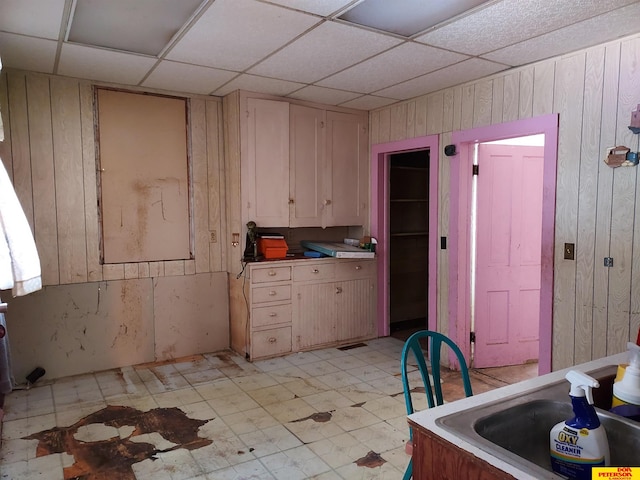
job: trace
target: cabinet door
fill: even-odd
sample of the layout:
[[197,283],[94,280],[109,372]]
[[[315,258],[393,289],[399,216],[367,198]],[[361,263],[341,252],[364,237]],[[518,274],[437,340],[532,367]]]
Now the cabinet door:
[[328,165],[326,173],[323,204],[326,204],[325,226],[340,225],[362,225],[366,223],[368,207],[368,190],[367,134],[366,117],[360,115],[326,111],[326,153]]
[[288,226],[289,222],[288,194],[289,188],[289,103],[262,99],[248,98],[247,103],[247,122],[245,152],[242,156],[243,164],[241,174],[243,207],[247,219],[255,221],[259,227],[279,227]]
[[290,215],[289,219],[291,227],[317,227],[322,226],[322,201],[321,197],[323,178],[325,115],[324,110],[297,105],[290,105],[290,194]]
[[373,336],[376,328],[375,301],[376,297],[375,292],[375,282],[370,279],[353,280],[335,283],[336,297],[337,341],[341,341],[366,337]]
[[294,320],[296,326],[295,333],[295,342],[298,349],[304,349],[309,347],[331,343],[336,341],[337,318],[336,313],[336,283],[329,283],[309,284],[295,287],[297,302],[296,316]]

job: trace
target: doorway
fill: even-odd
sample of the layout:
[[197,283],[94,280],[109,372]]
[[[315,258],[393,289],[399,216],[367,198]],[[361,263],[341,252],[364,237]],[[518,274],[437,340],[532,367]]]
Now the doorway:
[[429,149],[389,154],[389,196],[388,200],[389,216],[389,310],[390,333],[398,338],[405,339],[412,333],[426,328],[428,315],[429,213]]
[[453,143],[458,147],[459,153],[451,165],[450,188],[450,215],[449,248],[450,258],[449,296],[449,336],[458,343],[466,357],[470,358],[471,348],[471,320],[472,316],[471,287],[471,213],[473,165],[473,152],[476,144],[492,141],[538,134],[544,134],[542,209],[540,253],[541,263],[538,321],[539,331],[538,354],[538,373],[543,374],[551,371],[552,320],[555,213],[556,174],[557,157],[558,114],[553,114],[534,118],[462,131],[454,132],[452,136]]
[[423,239],[427,246],[421,253],[426,256],[426,317],[422,324],[422,328],[437,330],[437,284],[438,272],[437,268],[438,248],[437,238],[438,226],[438,199],[439,151],[438,134],[405,140],[372,145],[371,150],[372,159],[371,174],[371,235],[378,240],[376,251],[378,284],[377,307],[378,336],[389,336],[391,328],[390,313],[391,296],[390,291],[391,277],[390,262],[392,238],[390,224],[391,226],[390,190],[391,158],[397,154],[419,151],[423,152],[423,160],[428,154],[428,173],[424,172],[428,178],[428,202],[422,201],[422,208],[428,210],[421,225],[429,227]]

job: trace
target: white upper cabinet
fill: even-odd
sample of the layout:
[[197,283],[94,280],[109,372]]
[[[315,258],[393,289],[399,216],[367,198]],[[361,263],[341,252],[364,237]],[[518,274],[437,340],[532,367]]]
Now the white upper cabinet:
[[285,102],[253,98],[247,98],[246,155],[242,155],[241,183],[243,206],[247,219],[255,221],[259,226],[287,226],[289,222],[288,192],[289,178],[289,104]]

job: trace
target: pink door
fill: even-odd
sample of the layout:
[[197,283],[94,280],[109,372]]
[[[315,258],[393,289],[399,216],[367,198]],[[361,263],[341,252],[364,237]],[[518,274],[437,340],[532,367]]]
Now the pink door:
[[480,144],[479,149],[477,195],[475,330],[476,339],[473,366],[479,368],[521,364],[538,358],[538,350],[540,299],[542,204],[543,182],[543,147]]

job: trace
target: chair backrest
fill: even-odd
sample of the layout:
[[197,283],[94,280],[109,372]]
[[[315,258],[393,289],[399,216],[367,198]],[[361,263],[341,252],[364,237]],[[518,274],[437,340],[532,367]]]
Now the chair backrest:
[[[472,396],[472,390],[467,363],[459,347],[450,338],[440,333],[426,330],[414,333],[406,340],[401,357],[401,371],[407,414],[412,414],[414,410],[409,379],[409,367],[410,369],[409,358],[411,352],[417,363],[417,367],[420,372],[427,399],[428,407],[432,408],[437,405],[442,405],[444,401],[441,382],[441,365],[440,358],[443,343],[450,347],[458,359],[465,394],[467,397]],[[427,346],[433,382],[431,381],[427,364],[421,342],[422,339],[427,339]]]

